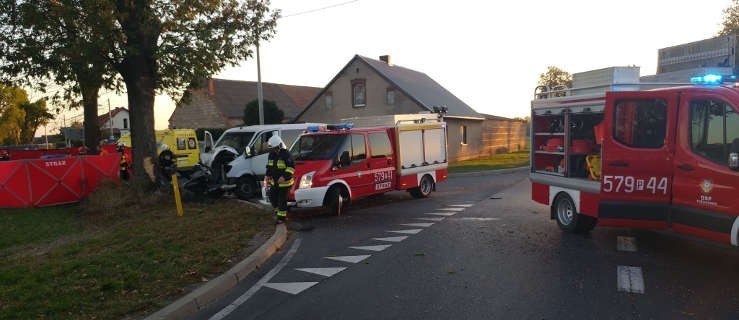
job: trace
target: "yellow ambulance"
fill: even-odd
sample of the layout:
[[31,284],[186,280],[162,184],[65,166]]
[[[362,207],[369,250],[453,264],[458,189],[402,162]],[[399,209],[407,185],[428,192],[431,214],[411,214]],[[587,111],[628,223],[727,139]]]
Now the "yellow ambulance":
[[[191,169],[199,162],[200,158],[199,144],[194,129],[168,129],[166,130],[158,130],[155,132],[157,145],[157,153],[162,152],[161,145],[166,144],[173,153],[177,159],[177,170],[187,170]],[[126,146],[131,147],[131,137],[129,133],[126,133],[117,142],[123,142]]]

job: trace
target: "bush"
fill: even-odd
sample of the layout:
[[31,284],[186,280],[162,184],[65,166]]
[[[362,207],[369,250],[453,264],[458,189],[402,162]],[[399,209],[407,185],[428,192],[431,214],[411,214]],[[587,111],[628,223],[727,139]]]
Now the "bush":
[[171,201],[172,198],[166,199],[155,192],[151,192],[151,187],[147,185],[114,181],[108,180],[103,180],[100,184],[97,189],[90,193],[81,203],[81,208],[85,214],[94,215],[100,215],[108,217],[115,216],[126,216],[144,211],[152,207],[156,204],[166,201]]

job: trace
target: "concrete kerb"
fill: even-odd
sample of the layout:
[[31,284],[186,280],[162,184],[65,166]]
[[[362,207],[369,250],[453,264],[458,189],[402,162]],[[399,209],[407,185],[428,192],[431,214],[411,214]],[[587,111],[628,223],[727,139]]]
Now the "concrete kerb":
[[529,169],[529,165],[524,167],[521,167],[505,169],[489,170],[483,171],[467,172],[453,173],[449,173],[449,177],[460,177],[477,176],[481,176],[494,175],[512,173],[521,171],[525,171]]
[[[144,319],[148,320],[171,319],[186,319],[191,317],[196,313],[225,294],[228,291],[236,286],[239,282],[244,280],[250,273],[256,270],[268,259],[286,243],[288,232],[285,224],[278,224],[275,233],[253,253],[223,274],[199,287],[190,293]],[[258,208],[263,209],[257,204],[253,204]]]

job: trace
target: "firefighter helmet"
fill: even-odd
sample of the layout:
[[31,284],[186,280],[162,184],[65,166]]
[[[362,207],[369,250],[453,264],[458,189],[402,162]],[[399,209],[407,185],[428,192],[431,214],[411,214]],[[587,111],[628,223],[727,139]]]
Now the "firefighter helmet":
[[268,144],[270,148],[273,148],[281,146],[283,143],[282,139],[278,136],[277,135],[273,135],[268,141]]

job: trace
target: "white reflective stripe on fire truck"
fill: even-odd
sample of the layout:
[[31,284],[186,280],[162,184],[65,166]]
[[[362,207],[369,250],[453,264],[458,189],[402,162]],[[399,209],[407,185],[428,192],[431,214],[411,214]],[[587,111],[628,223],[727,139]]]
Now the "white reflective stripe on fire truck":
[[554,198],[561,192],[565,192],[571,197],[575,204],[577,213],[580,213],[580,191],[553,186],[549,185],[549,205],[553,205]]
[[732,245],[737,246],[739,246],[739,215],[735,220],[732,228],[731,235],[731,241]]

